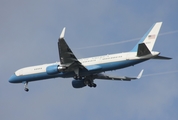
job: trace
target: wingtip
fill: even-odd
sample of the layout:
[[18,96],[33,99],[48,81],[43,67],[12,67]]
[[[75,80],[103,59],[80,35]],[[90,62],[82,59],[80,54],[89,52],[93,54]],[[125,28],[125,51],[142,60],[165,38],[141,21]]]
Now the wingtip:
[[137,77],[137,79],[140,79],[142,76],[144,70],[143,68]]
[[60,38],[60,39],[64,38],[65,33],[65,29],[67,28],[64,27],[61,33]]

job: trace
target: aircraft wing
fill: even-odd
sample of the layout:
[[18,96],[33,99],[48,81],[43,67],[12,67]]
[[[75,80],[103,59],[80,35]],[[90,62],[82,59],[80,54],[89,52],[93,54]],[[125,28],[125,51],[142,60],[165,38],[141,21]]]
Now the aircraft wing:
[[73,70],[74,72],[78,71],[79,67],[80,69],[84,69],[87,70],[78,60],[75,55],[74,55],[72,51],[69,47],[65,41],[64,36],[65,32],[65,28],[63,28],[62,32],[58,41],[58,44],[59,58],[62,66],[67,66],[68,69],[66,70],[71,71]]
[[103,74],[97,74],[95,78],[96,79],[109,80],[116,80],[127,81],[131,81],[133,79],[140,79],[142,75],[144,70],[141,70],[141,71],[137,77],[132,77],[122,76],[118,77],[110,76]]
[[78,62],[77,58],[75,56],[67,44],[64,39],[65,29],[64,27],[62,31],[62,32],[58,41],[58,44],[59,56],[61,64],[66,64],[64,65],[72,64],[74,62]]

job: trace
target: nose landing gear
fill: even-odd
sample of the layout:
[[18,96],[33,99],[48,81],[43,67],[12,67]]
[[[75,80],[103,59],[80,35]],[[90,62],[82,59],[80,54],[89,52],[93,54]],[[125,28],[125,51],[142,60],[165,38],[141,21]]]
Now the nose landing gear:
[[28,82],[25,82],[24,89],[27,93],[29,91],[28,86]]

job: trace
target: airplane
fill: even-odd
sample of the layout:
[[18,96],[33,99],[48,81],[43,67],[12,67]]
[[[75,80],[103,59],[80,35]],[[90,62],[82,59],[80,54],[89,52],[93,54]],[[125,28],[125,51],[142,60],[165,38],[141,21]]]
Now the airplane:
[[137,77],[119,76],[109,76],[102,72],[120,69],[135,65],[142,62],[146,61],[150,59],[160,59],[164,60],[173,59],[168,57],[160,56],[160,52],[154,51],[152,51],[153,48],[159,32],[162,25],[162,22],[157,22],[152,26],[140,40],[134,47],[131,51],[127,52],[106,55],[93,57],[88,58],[78,59],[77,58],[67,44],[64,38],[65,32],[65,26],[63,29],[58,40],[58,49],[60,62],[53,63],[34,66],[33,66],[22,68],[18,70],[10,77],[9,82],[12,83],[24,83],[24,89],[27,93],[29,91],[28,84],[29,82],[42,80],[47,79],[60,77],[65,78],[69,78],[73,77],[72,86],[75,88],[81,88],[87,86],[91,87],[95,87],[97,86],[94,82],[95,79],[108,80],[109,80],[131,81],[132,80],[141,78],[143,71],[142,69],[140,73],[139,73]]

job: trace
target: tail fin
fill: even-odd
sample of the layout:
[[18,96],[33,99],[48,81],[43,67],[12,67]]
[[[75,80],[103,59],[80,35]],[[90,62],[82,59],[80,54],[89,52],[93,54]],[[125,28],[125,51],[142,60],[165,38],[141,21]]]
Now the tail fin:
[[142,43],[144,43],[147,47],[149,50],[150,51],[152,51],[153,48],[159,32],[162,24],[162,22],[157,22],[157,23],[153,25],[141,39],[131,51],[132,52],[137,52],[139,44]]

